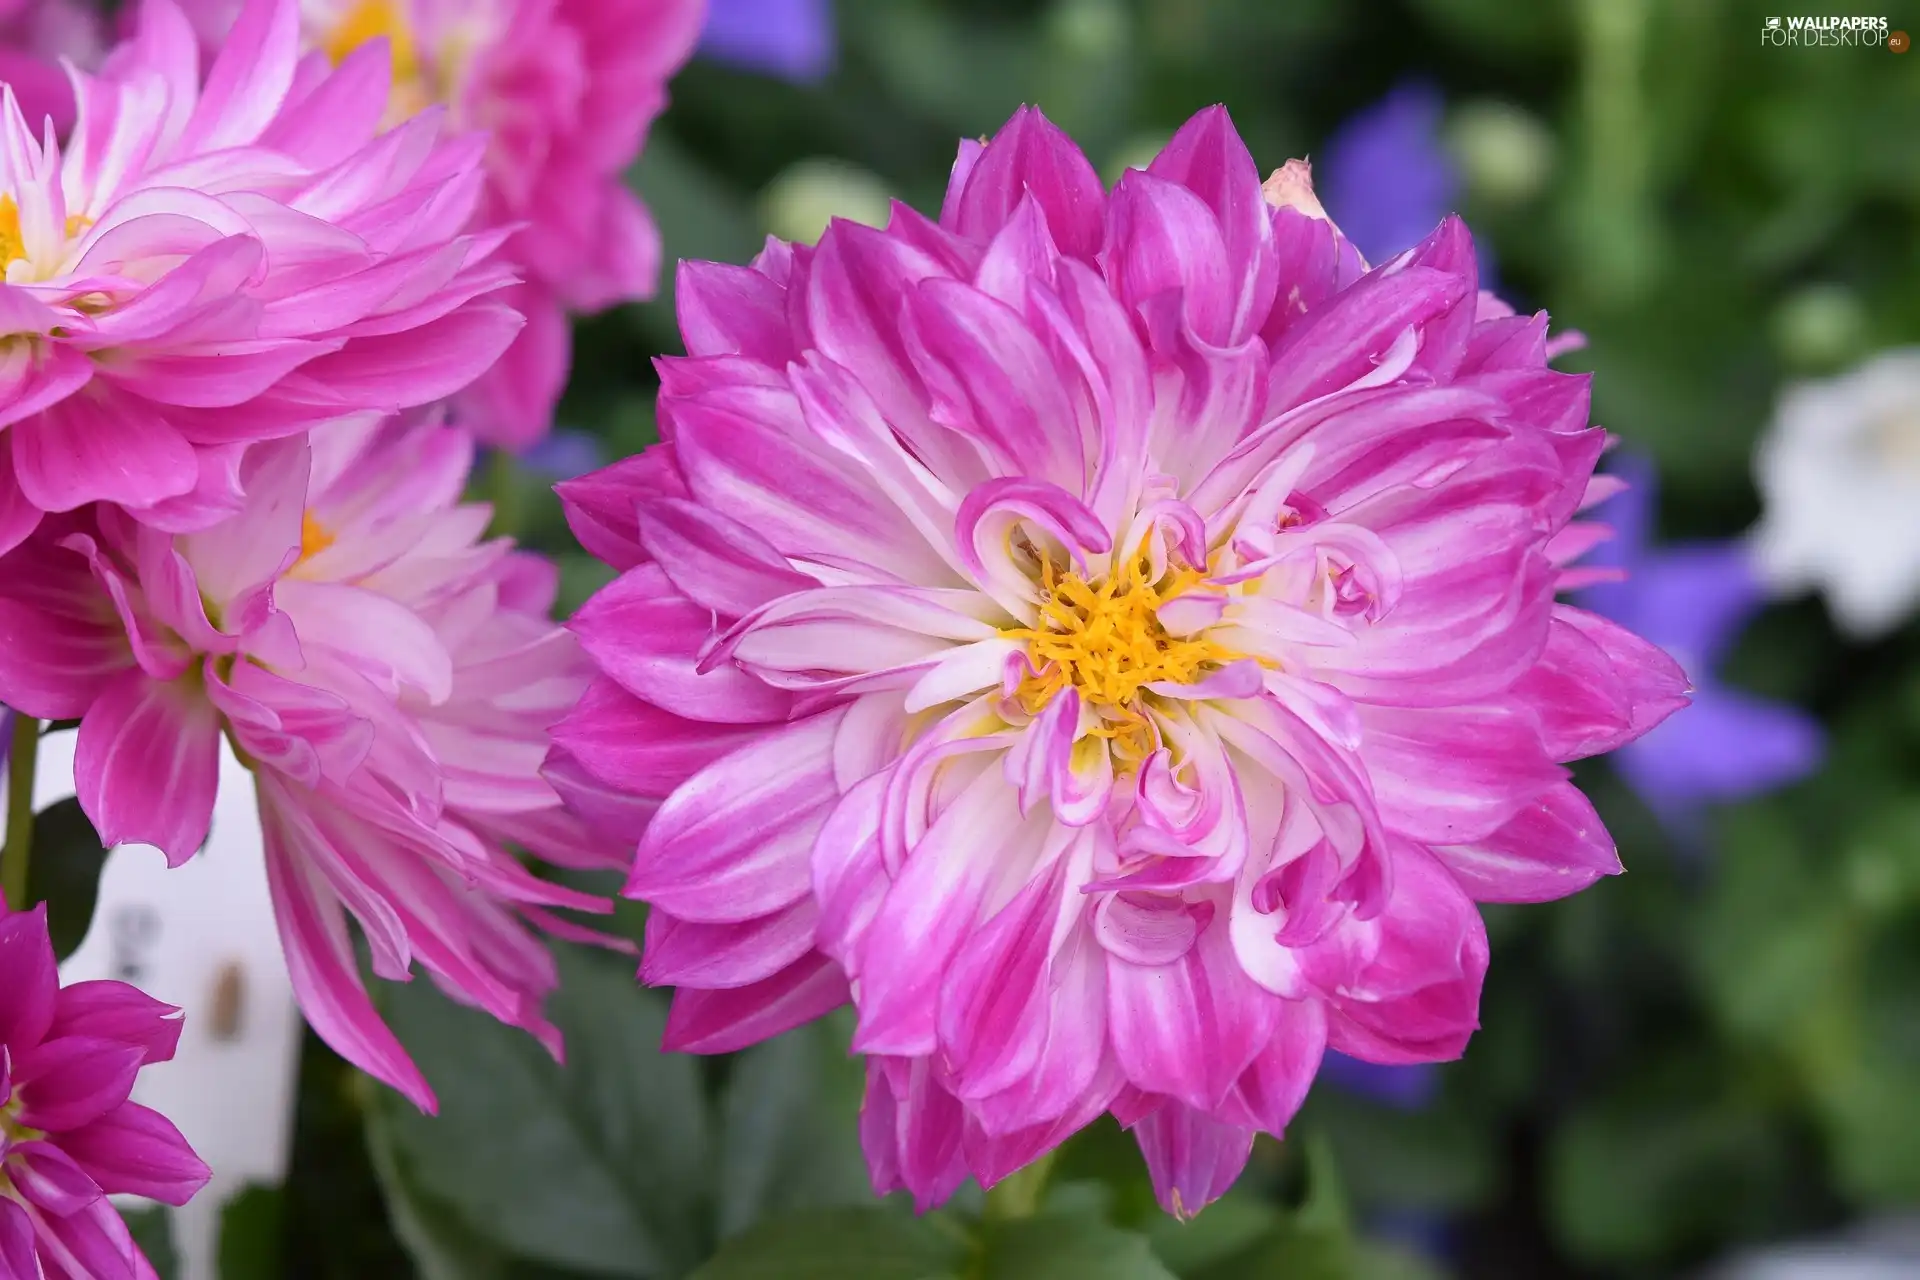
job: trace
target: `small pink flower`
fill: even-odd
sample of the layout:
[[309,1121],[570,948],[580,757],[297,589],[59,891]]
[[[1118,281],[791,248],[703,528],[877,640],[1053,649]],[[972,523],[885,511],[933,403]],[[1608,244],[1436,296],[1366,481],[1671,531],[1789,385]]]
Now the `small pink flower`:
[[[387,118],[394,125],[438,103],[457,127],[489,131],[480,225],[512,230],[505,251],[525,280],[509,297],[528,325],[502,359],[459,399],[459,422],[490,444],[522,450],[546,435],[570,365],[570,315],[653,296],[662,251],[654,220],[623,179],[667,100],[666,82],[690,56],[705,17],[705,0],[312,0],[301,8],[304,41],[338,61],[377,41],[391,48],[394,90]],[[224,39],[236,7],[234,0],[189,0],[202,34],[215,44]]]
[[60,988],[44,905],[27,912],[11,912],[0,902],[0,1275],[55,1280],[133,1280],[153,1274],[107,1196],[132,1193],[177,1206],[191,1200],[211,1175],[168,1119],[128,1099],[140,1068],[173,1058],[180,1032],[179,1010],[160,1004],[126,983],[96,980]]
[[0,701],[33,716],[80,719],[75,768],[79,800],[105,843],[153,843],[176,865],[198,851],[210,829],[223,733],[256,775],[270,886],[296,992],[315,1030],[345,1056],[427,1108],[433,1095],[364,992],[346,920],[358,920],[378,976],[403,982],[416,961],[449,993],[560,1048],[541,1006],[556,980],[550,955],[523,922],[597,939],[550,913],[552,907],[605,912],[606,901],[535,878],[512,853],[510,843],[567,866],[604,866],[622,855],[563,806],[560,793],[540,776],[549,726],[577,701],[588,677],[574,639],[548,619],[556,582],[552,565],[501,540],[482,541],[488,508],[458,503],[473,458],[470,438],[432,422],[369,418],[332,423],[312,436],[255,445],[240,471],[247,504],[235,518],[197,534],[167,535],[106,506],[49,521],[13,555],[14,574],[0,584]]
[[1481,293],[1468,232],[1449,218],[1420,246],[1371,270],[1320,211],[1303,167],[1282,172],[1269,197],[1223,110],[1194,117],[1151,164],[1105,191],[1085,157],[1035,111],[1023,110],[988,144],[964,143],[937,223],[899,206],[885,231],[838,221],[813,249],[773,242],[750,267],[686,263],[676,290],[688,357],[662,361],[662,445],[561,488],[580,541],[623,572],[572,623],[602,675],[555,736],[562,759],[656,809],[641,836],[628,892],[652,904],[642,977],[676,986],[668,1043],[695,1052],[734,1050],[853,1000],[869,1082],[862,1131],[876,1186],[937,1204],[969,1174],[992,1184],[1107,1111],[1135,1131],[1167,1208],[1194,1212],[1234,1181],[1256,1132],[1281,1132],[1329,1047],[1379,1063],[1454,1058],[1475,1028],[1488,943],[1474,902],[1554,899],[1619,869],[1612,844],[1561,762],[1628,742],[1685,702],[1682,673],[1645,641],[1553,598],[1605,435],[1587,425],[1588,378],[1549,370],[1546,315],[1519,316]]
[[145,0],[136,37],[114,50],[98,75],[77,75],[78,120],[64,148],[8,98],[0,119],[0,553],[20,543],[46,514],[107,502],[171,532],[206,528],[239,509],[238,466],[248,443],[286,436],[345,413],[421,405],[454,393],[492,363],[522,323],[493,293],[513,280],[509,268],[488,258],[501,237],[465,233],[481,193],[478,138],[445,139],[437,113],[379,132],[389,76],[384,48],[372,48],[332,70],[323,55],[300,56],[294,0],[252,0],[202,86],[191,31],[171,0]]

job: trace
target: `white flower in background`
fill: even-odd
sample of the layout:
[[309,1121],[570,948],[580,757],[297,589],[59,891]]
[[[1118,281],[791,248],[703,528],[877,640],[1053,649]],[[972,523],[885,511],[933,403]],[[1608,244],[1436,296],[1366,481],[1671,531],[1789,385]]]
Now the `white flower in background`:
[[1780,592],[1816,587],[1824,592],[1838,626],[1861,639],[1881,635],[1902,621],[1920,601],[1920,347],[1888,351],[1833,379],[1790,386],[1757,453],[1756,470],[1765,510],[1754,539],[1761,573]]

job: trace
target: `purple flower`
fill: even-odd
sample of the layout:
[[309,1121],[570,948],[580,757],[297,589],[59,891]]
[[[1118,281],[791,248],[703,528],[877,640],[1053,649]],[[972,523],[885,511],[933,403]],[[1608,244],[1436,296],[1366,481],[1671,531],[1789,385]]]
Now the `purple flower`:
[[604,449],[599,439],[590,433],[571,428],[556,428],[552,433],[530,448],[519,454],[520,463],[532,471],[554,480],[569,480],[606,465]]
[[107,1196],[133,1193],[176,1206],[186,1203],[208,1180],[209,1172],[174,1126],[159,1114],[128,1099],[140,1069],[173,1057],[180,1031],[178,1012],[122,982],[97,981],[60,988],[44,905],[28,912],[8,912],[0,902],[0,1275],[130,1280],[153,1275]]
[[1323,1060],[1321,1074],[1344,1091],[1402,1110],[1419,1110],[1429,1105],[1437,1094],[1439,1081],[1437,1068],[1429,1063],[1393,1065],[1370,1062],[1335,1051],[1328,1051]]
[[1746,543],[1737,541],[1694,542],[1656,549],[1649,546],[1657,493],[1657,476],[1649,460],[1631,455],[1618,458],[1611,470],[1630,486],[1607,500],[1595,513],[1614,529],[1614,537],[1584,559],[1581,567],[1625,569],[1625,579],[1589,586],[1579,593],[1578,603],[1637,632],[1674,655],[1696,684],[1692,708],[1619,752],[1613,761],[1625,778],[1664,821],[1682,823],[1704,803],[1740,799],[1790,783],[1818,767],[1825,747],[1819,724],[1804,712],[1719,683],[1713,673],[1729,646],[1764,602]]
[[720,61],[796,81],[815,81],[830,73],[835,60],[835,37],[831,0],[710,0],[706,23],[701,36],[699,52]]
[[1377,264],[1420,242],[1452,207],[1458,185],[1454,166],[1437,139],[1443,100],[1437,88],[1422,81],[1399,85],[1377,104],[1349,118],[1329,139],[1315,168],[1327,211],[1370,262]]

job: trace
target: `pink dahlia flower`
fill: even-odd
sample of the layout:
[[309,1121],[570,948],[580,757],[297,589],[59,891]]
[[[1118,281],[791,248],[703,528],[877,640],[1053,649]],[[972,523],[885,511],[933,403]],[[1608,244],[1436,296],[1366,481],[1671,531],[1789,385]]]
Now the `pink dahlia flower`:
[[43,718],[80,718],[75,767],[78,798],[105,843],[149,842],[178,864],[198,851],[210,829],[223,733],[256,775],[271,890],[296,992],[315,1030],[347,1058],[430,1109],[433,1094],[376,1014],[361,983],[346,917],[359,921],[378,977],[405,981],[415,960],[452,996],[560,1046],[541,1006],[556,980],[550,955],[524,922],[572,932],[549,908],[606,911],[607,902],[533,877],[512,853],[510,843],[570,866],[604,866],[625,856],[574,818],[540,775],[549,726],[577,701],[588,677],[574,639],[548,619],[556,581],[551,565],[502,541],[482,542],[488,508],[457,504],[474,449],[467,436],[429,421],[367,420],[253,448],[241,471],[247,506],[228,522],[194,535],[166,535],[107,507],[50,521],[14,555],[15,572],[0,584],[0,702]]
[[1663,654],[1611,623],[1556,602],[1553,544],[1585,499],[1604,433],[1587,426],[1588,380],[1546,368],[1546,323],[1482,299],[1468,232],[1451,218],[1416,248],[1370,271],[1312,202],[1303,168],[1280,174],[1270,201],[1224,110],[1208,110],[1108,193],[1083,155],[1035,111],[1022,111],[987,145],[963,144],[938,223],[899,206],[885,231],[838,221],[812,250],[773,242],[751,267],[687,263],[677,289],[688,358],[662,361],[662,445],[562,488],[581,541],[623,571],[572,623],[603,675],[555,740],[598,779],[659,804],[640,840],[629,891],[653,904],[642,977],[678,986],[667,1040],[687,1051],[730,1051],[852,1000],[869,1073],[862,1131],[876,1186],[938,1203],[970,1173],[992,1184],[1108,1110],[1135,1131],[1168,1208],[1197,1210],[1234,1181],[1256,1132],[1281,1132],[1329,1047],[1383,1064],[1454,1058],[1474,1028],[1488,944],[1474,902],[1553,899],[1619,869],[1611,841],[1560,763],[1627,742],[1684,702],[1684,676]]
[[384,48],[374,48],[331,71],[322,55],[300,56],[294,0],[252,0],[201,87],[190,28],[171,0],[146,0],[137,36],[114,51],[98,76],[76,75],[79,119],[64,149],[25,120],[10,94],[0,114],[0,259],[6,262],[0,304],[0,553],[19,543],[46,513],[111,502],[159,529],[202,530],[239,509],[238,466],[249,442],[291,435],[329,417],[430,403],[464,386],[498,357],[522,322],[504,303],[483,296],[512,281],[508,268],[488,258],[500,237],[464,234],[481,193],[478,139],[445,140],[437,114],[379,133],[388,75]]
[[72,87],[61,65],[63,60],[86,70],[97,66],[105,53],[105,26],[99,9],[83,0],[0,0],[0,80],[11,87],[20,104],[21,114],[35,132],[44,120],[52,119],[56,134],[64,135],[74,123],[75,101]]
[[[373,42],[390,46],[394,88],[386,120],[392,125],[439,104],[457,127],[489,131],[480,224],[510,229],[506,253],[525,280],[509,297],[528,323],[502,360],[459,400],[459,422],[488,443],[516,449],[530,447],[547,433],[571,363],[570,312],[590,312],[654,294],[662,246],[652,216],[625,183],[624,174],[641,152],[651,123],[667,104],[666,82],[688,58],[703,26],[705,0],[310,0],[301,7],[305,43],[339,62]],[[204,37],[223,40],[237,6],[233,0],[191,0]]]
[[173,1058],[180,1032],[179,1010],[160,1004],[130,985],[115,981],[84,982],[60,988],[44,905],[29,912],[11,912],[0,902],[0,1275],[25,1280],[133,1280],[154,1275],[107,1196],[132,1193],[176,1206],[184,1204],[208,1182],[210,1172],[167,1118],[128,1099],[141,1067]]

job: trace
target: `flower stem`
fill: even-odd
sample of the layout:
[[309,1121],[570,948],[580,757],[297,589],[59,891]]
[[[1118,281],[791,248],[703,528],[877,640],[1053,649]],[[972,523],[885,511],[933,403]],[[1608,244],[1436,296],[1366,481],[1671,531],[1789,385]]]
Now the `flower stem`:
[[7,760],[7,822],[4,848],[0,848],[0,893],[6,905],[15,910],[26,909],[34,817],[32,805],[40,732],[40,723],[33,717],[17,715],[13,719],[11,748]]
[[1007,1221],[1032,1217],[1042,1203],[1056,1152],[1049,1151],[1027,1166],[1010,1175],[994,1186],[987,1194],[984,1216],[990,1219]]

